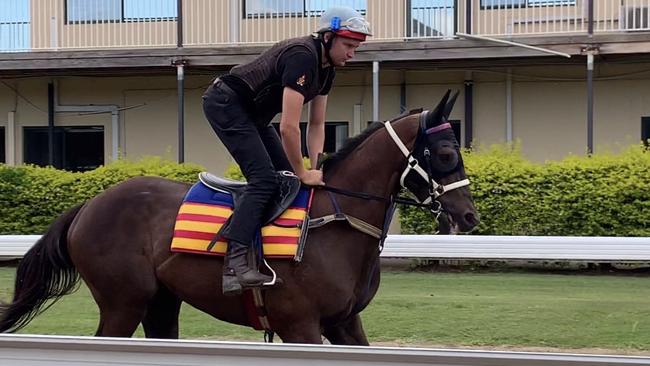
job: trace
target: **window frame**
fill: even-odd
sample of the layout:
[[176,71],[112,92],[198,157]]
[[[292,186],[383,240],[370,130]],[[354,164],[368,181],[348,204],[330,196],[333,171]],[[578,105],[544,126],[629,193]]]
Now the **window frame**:
[[[104,140],[106,136],[106,128],[102,125],[67,125],[65,126],[54,126],[54,152],[53,165],[57,169],[72,171],[87,171],[92,170],[106,163]],[[90,169],[84,169],[80,166],[68,167],[68,156],[78,156],[77,152],[67,152],[68,142],[66,140],[71,133],[84,133],[90,130],[89,132],[96,132],[101,133],[101,142],[98,153],[101,158],[98,165],[94,168]],[[23,163],[39,165],[43,164],[47,165],[47,162],[27,161],[28,155],[28,150],[30,147],[27,140],[31,132],[44,133],[47,135],[49,127],[40,125],[41,126],[23,126],[22,131],[22,139]],[[45,146],[37,150],[48,150],[49,148],[46,143]]]
[[[306,17],[318,17],[324,12],[326,8],[318,10],[308,10],[306,0],[302,0],[302,10],[297,12],[284,12],[260,13],[248,13],[247,6],[248,0],[242,0],[242,19],[269,19],[291,17],[299,18]],[[363,9],[355,9],[362,15],[366,15],[368,6],[368,0],[357,0],[360,1],[366,1]]]
[[[175,16],[171,17],[148,17],[138,18],[125,16],[125,1],[129,0],[118,0],[120,4],[119,12],[119,16],[114,19],[101,19],[79,20],[70,20],[68,16],[68,3],[72,0],[64,0],[64,24],[106,24],[146,22],[157,22],[178,21],[178,15],[177,8],[175,8]],[[79,2],[84,0],[75,0]]]

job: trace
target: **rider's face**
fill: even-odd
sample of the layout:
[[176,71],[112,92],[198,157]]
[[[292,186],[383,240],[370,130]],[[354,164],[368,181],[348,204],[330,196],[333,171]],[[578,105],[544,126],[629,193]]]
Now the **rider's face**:
[[345,66],[346,62],[354,57],[356,50],[360,45],[362,41],[344,37],[338,36],[334,37],[332,46],[330,50],[330,57],[333,64],[337,67]]

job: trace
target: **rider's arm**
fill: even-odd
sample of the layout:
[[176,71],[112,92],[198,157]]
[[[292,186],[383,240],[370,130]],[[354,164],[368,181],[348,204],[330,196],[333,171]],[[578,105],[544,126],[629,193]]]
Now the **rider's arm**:
[[308,185],[324,185],[321,171],[312,169],[308,170],[304,168],[301,150],[301,137],[299,125],[304,98],[302,94],[295,90],[289,87],[285,87],[283,93],[283,102],[282,115],[280,123],[280,130],[282,137],[282,144],[288,159],[296,174],[302,182]]
[[319,154],[323,152],[325,136],[325,116],[327,101],[327,95],[319,95],[311,101],[307,141],[309,156],[312,168],[316,169]]
[[295,172],[298,177],[303,177],[306,170],[303,164],[301,148],[301,134],[299,125],[304,98],[302,94],[291,88],[285,87],[283,93],[282,112],[280,124],[280,131],[282,139],[282,144],[288,159]]

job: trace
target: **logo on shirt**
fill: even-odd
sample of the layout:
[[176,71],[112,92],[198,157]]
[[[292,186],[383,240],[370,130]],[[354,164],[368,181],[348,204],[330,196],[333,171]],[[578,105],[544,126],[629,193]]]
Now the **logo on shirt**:
[[303,75],[297,79],[296,84],[302,87],[304,86],[306,80],[306,76],[304,75]]

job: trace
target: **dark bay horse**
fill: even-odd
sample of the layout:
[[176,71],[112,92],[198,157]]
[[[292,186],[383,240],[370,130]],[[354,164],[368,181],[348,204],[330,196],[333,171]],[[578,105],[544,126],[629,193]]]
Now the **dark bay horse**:
[[[139,177],[119,184],[61,215],[24,257],[17,270],[13,301],[0,308],[0,332],[15,331],[24,326],[50,303],[75,289],[80,277],[85,281],[98,305],[100,318],[96,336],[130,337],[141,322],[148,338],[178,338],[178,322],[181,303],[185,302],[219,319],[236,324],[249,325],[241,296],[226,297],[221,294],[222,259],[211,256],[169,252],[175,217],[189,185],[154,177]],[[447,93],[433,112],[415,112],[399,117],[387,124],[375,123],[360,135],[352,139],[323,165],[325,181],[330,186],[384,198],[364,201],[356,197],[335,194],[340,210],[379,228],[383,226],[390,198],[399,194],[401,183],[422,201],[441,204],[455,226],[462,231],[469,231],[478,223],[456,138],[446,121],[455,100]],[[285,343],[322,343],[322,335],[334,344],[368,345],[359,314],[373,298],[379,285],[379,240],[339,220],[310,231],[302,263],[297,264],[287,260],[269,260],[284,282],[282,286],[265,291],[265,301],[271,327]],[[310,217],[318,217],[334,213],[330,193],[320,190],[314,196]]]

